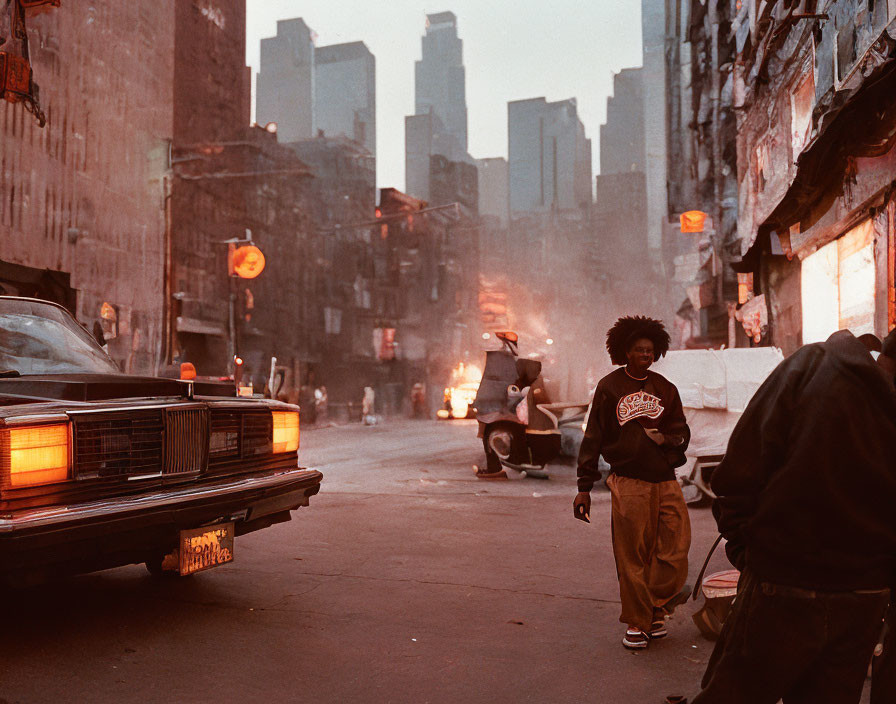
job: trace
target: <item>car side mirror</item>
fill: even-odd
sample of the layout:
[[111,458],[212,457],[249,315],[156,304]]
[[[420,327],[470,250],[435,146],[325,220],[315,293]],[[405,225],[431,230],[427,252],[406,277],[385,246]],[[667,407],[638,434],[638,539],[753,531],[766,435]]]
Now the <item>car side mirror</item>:
[[93,325],[93,331],[92,329],[93,336],[101,347],[105,347],[107,343],[105,337],[102,325],[100,321],[96,320]]

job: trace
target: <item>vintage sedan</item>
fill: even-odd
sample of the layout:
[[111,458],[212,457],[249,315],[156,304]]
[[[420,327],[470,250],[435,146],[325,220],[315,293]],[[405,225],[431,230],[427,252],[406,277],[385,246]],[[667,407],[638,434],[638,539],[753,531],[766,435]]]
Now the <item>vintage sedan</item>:
[[291,519],[291,514],[320,490],[321,472],[298,467],[299,408],[267,399],[236,398],[233,385],[123,375],[97,342],[63,307],[41,300],[0,296],[0,582],[19,583],[143,562],[153,574],[186,575],[233,560],[235,537]]

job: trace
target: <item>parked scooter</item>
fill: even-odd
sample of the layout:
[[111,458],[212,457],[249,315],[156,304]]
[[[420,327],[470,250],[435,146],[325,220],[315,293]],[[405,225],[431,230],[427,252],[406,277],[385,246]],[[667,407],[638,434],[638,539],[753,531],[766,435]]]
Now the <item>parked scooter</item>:
[[485,367],[473,406],[475,410],[487,458],[487,466],[476,470],[477,476],[485,479],[506,477],[506,468],[526,476],[548,478],[546,465],[560,453],[561,437],[555,419],[542,411],[540,405],[550,403],[541,373],[541,361],[518,358],[518,336],[512,332],[500,332],[495,335],[502,343],[502,349],[487,351]]

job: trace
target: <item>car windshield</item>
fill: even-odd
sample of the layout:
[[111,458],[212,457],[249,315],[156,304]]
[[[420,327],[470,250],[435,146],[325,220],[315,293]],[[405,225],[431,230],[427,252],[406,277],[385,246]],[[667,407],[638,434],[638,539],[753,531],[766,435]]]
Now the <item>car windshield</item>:
[[53,305],[20,299],[0,299],[0,374],[7,372],[17,372],[21,375],[77,373],[120,373],[115,364],[105,353],[91,336],[64,310]]

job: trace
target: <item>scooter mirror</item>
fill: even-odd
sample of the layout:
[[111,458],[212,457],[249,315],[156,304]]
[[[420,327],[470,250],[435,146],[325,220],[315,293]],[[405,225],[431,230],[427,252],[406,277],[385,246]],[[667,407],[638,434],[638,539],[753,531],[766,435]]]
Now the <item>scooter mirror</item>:
[[519,339],[517,333],[510,331],[504,331],[495,333],[496,337],[501,340],[513,343],[518,343]]

